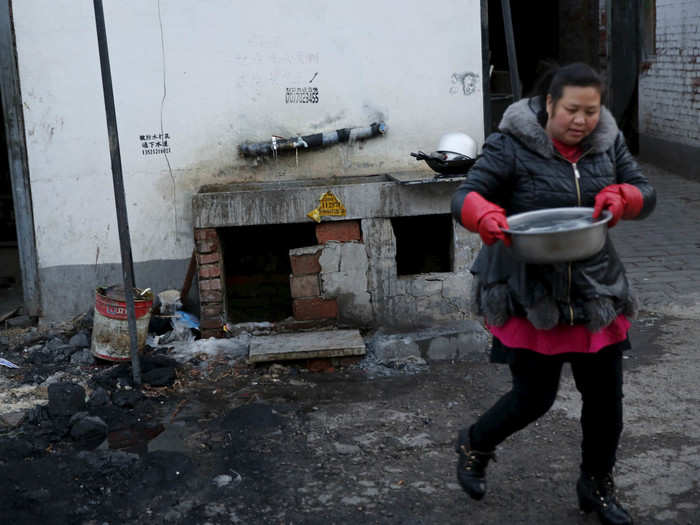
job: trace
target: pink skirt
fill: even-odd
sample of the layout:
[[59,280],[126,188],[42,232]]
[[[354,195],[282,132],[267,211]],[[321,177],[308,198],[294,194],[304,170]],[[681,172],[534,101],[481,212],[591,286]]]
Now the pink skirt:
[[598,332],[594,333],[589,332],[585,325],[565,325],[561,324],[549,330],[538,330],[524,317],[513,317],[500,327],[487,325],[488,330],[505,345],[512,348],[523,348],[547,355],[553,355],[571,352],[584,353],[594,353],[605,347],[625,340],[631,324],[624,315],[619,315],[612,323]]

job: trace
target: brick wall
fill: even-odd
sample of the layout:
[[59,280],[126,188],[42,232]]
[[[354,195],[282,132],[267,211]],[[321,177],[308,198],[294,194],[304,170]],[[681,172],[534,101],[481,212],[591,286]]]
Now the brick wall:
[[[358,326],[389,325],[417,326],[423,324],[468,318],[469,290],[471,275],[468,269],[480,246],[479,238],[453,223],[453,272],[433,273],[398,277],[396,266],[396,242],[390,218],[341,221],[330,221],[316,225],[316,245],[293,249],[289,252],[291,267],[290,283],[293,315],[297,321],[318,321],[333,320]],[[221,242],[216,228],[195,229],[201,310],[200,326],[203,337],[218,337],[222,335],[226,312],[224,303],[226,291]]]
[[301,321],[312,320],[335,319],[339,317],[339,307],[337,298],[332,294],[324,293],[322,286],[322,278],[327,292],[326,276],[322,276],[322,266],[321,261],[324,251],[328,252],[328,245],[332,245],[331,250],[336,244],[358,243],[363,239],[359,220],[348,221],[334,221],[321,223],[316,226],[316,237],[319,245],[290,251],[290,257],[292,272],[290,279],[290,284],[293,301],[292,305],[294,318]]
[[223,263],[221,253],[221,245],[216,229],[212,228],[195,229],[195,238],[200,301],[200,330],[203,338],[222,336],[223,331],[224,311]]
[[[324,246],[328,243],[356,243],[361,242],[360,220],[352,221],[334,221],[317,225],[316,235],[319,245],[290,251],[290,258],[292,273],[290,280],[293,315],[299,321],[337,319],[339,314],[337,298],[333,297],[325,297],[321,289],[321,266],[319,262]],[[225,309],[224,304],[225,294],[223,260],[220,240],[216,228],[195,229],[196,254],[198,266],[199,290],[201,307],[200,326],[202,337],[220,337],[223,333],[223,324],[225,320]]]
[[666,141],[693,146],[700,146],[700,60],[700,2],[696,0],[656,0],[656,56],[643,57],[639,82],[639,130],[641,134],[662,139]]

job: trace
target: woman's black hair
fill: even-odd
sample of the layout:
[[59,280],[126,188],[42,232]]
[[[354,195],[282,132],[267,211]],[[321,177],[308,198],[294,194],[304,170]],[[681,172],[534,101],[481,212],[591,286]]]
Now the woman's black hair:
[[547,119],[545,109],[545,105],[547,94],[551,97],[554,106],[562,96],[564,87],[568,86],[587,87],[594,87],[601,93],[601,102],[604,96],[605,88],[605,83],[602,76],[590,66],[584,63],[576,62],[564,66],[560,66],[554,63],[546,64],[547,68],[536,83],[531,96],[540,98],[543,115],[538,115],[541,121],[544,116],[544,123]]

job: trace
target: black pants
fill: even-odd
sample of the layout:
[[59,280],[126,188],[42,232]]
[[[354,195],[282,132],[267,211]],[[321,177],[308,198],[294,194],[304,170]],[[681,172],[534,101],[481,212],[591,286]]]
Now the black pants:
[[619,345],[613,345],[593,354],[568,354],[561,356],[548,356],[518,348],[510,365],[513,386],[511,391],[506,394],[470,427],[470,443],[473,450],[490,451],[512,434],[523,428],[546,413],[555,401],[562,367],[565,362],[570,362],[576,386],[582,395],[582,470],[593,475],[601,475],[612,471],[622,427],[622,353]]

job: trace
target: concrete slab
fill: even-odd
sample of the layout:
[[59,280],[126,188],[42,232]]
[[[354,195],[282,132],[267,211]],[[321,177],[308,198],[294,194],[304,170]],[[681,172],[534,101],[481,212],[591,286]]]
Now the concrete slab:
[[192,220],[195,228],[204,228],[267,224],[300,223],[309,221],[307,214],[319,204],[319,196],[329,190],[346,206],[346,216],[341,220],[364,219],[371,217],[387,217],[428,215],[444,213],[448,210],[451,197],[458,185],[457,181],[451,180],[444,183],[415,186],[400,184],[383,174],[350,179],[340,177],[335,179],[240,183],[216,187],[205,187],[192,198],[193,213]]
[[249,353],[249,362],[259,362],[301,359],[351,356],[364,355],[366,351],[365,343],[358,329],[349,330],[332,330],[296,333],[290,333],[267,336],[259,336],[251,339]]
[[387,331],[381,328],[369,337],[368,342],[371,356],[379,363],[386,363],[419,357],[429,362],[440,361],[455,361],[473,359],[475,354],[486,352],[489,347],[489,335],[479,321],[471,320],[464,320],[441,323],[437,323],[430,327],[408,331]]

